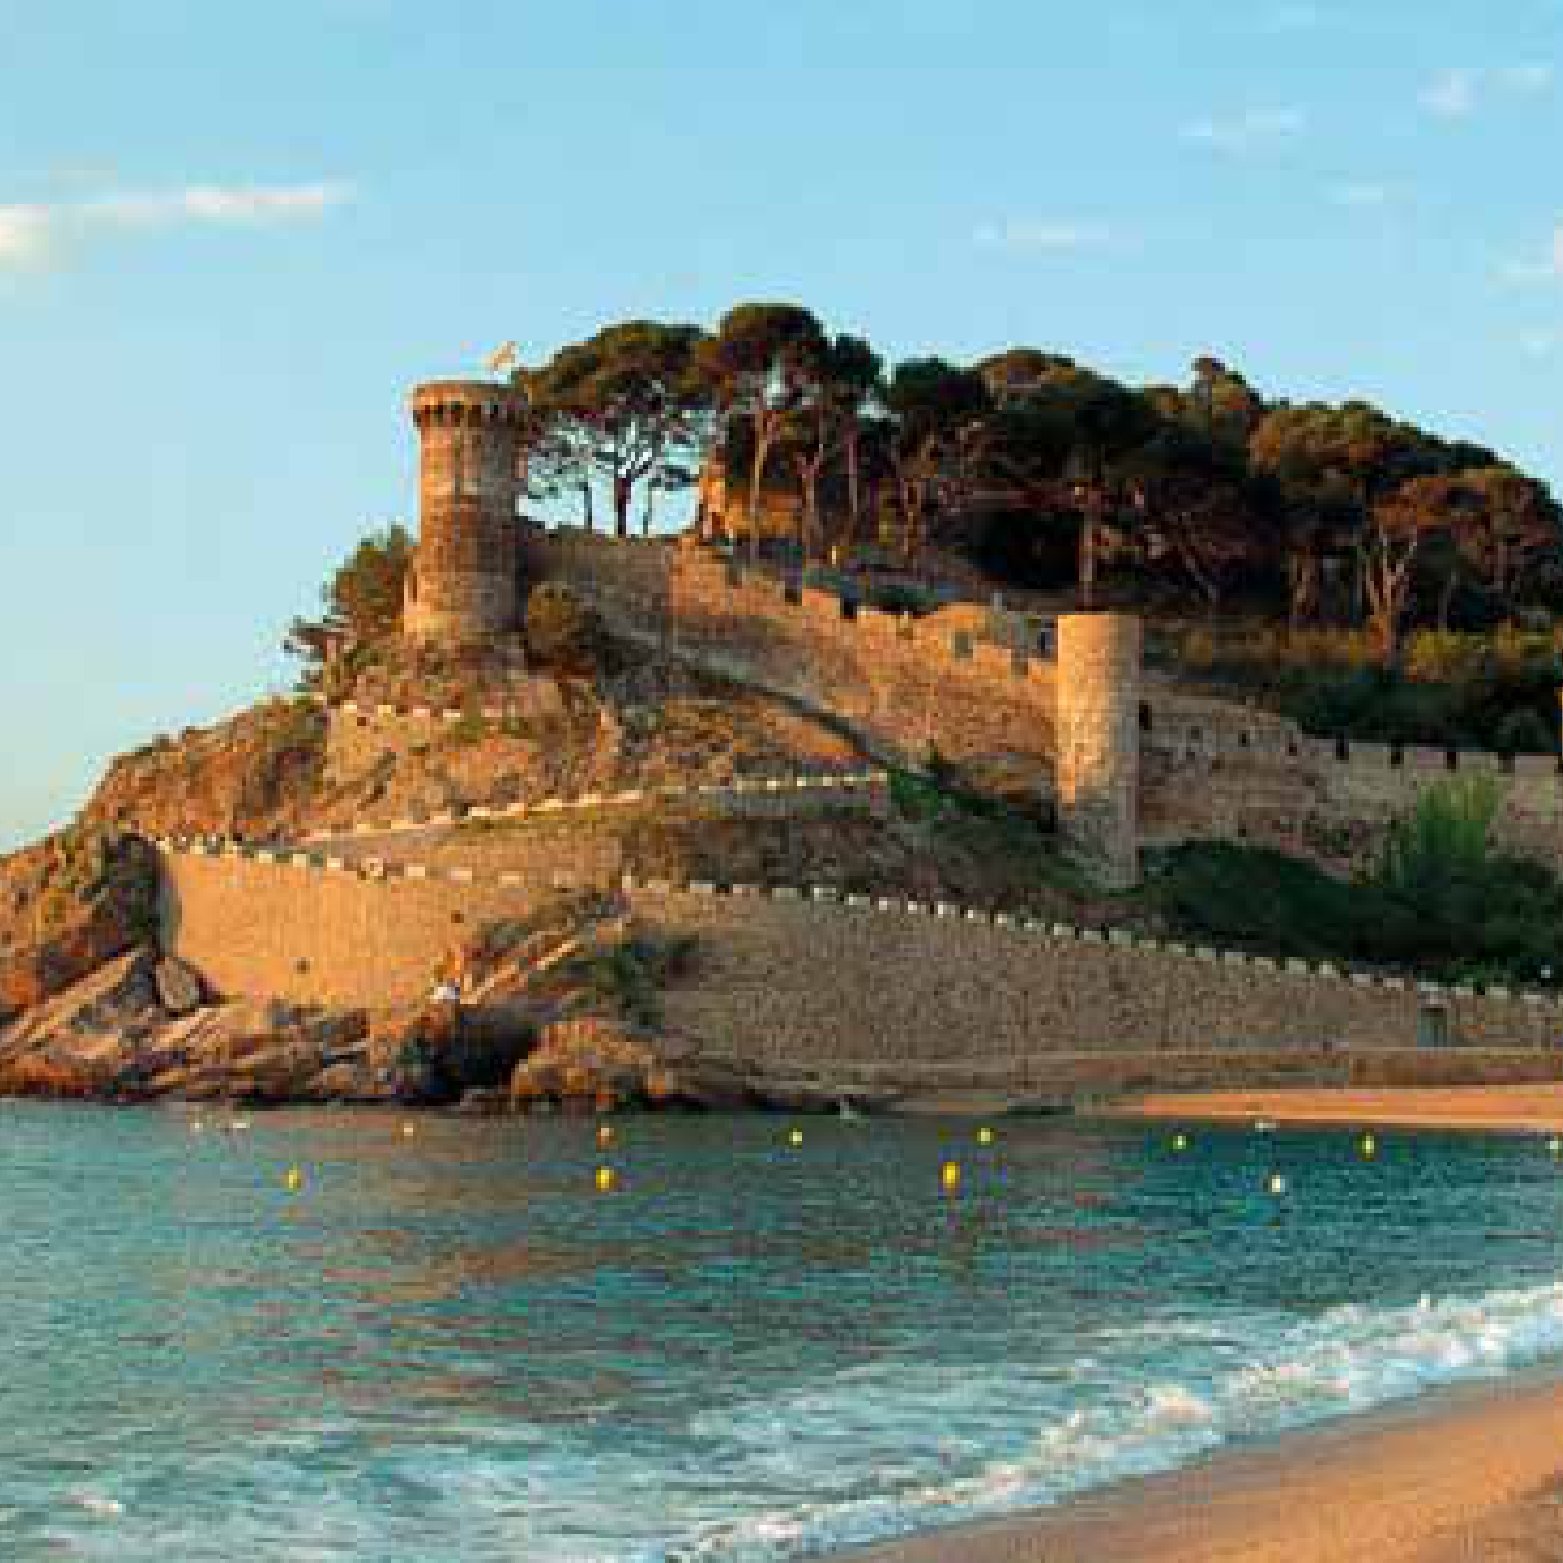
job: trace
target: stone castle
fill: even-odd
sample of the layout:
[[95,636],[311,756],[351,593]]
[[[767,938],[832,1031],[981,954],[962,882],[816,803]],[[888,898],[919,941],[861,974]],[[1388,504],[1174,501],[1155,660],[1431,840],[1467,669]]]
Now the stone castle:
[[[420,439],[419,538],[407,586],[404,621],[409,636],[459,645],[484,642],[518,628],[521,530],[517,509],[525,472],[525,404],[511,388],[483,381],[435,381],[418,386],[411,396],[411,411]],[[1065,615],[1057,624],[1055,713],[1048,727],[1060,836],[1066,848],[1108,888],[1128,888],[1136,882],[1141,639],[1139,621],[1121,614]],[[612,580],[615,570],[600,560],[573,582],[591,594]]]
[[546,531],[517,521],[526,460],[525,406],[509,387],[482,381],[438,381],[417,387],[410,401],[420,440],[420,535],[405,606],[408,634],[455,644],[480,643],[518,628],[521,579],[564,581],[593,602],[622,634],[848,723],[866,747],[887,762],[918,767],[934,756],[1052,803],[1062,847],[1107,890],[1136,884],[1140,847],[1196,839],[1247,839],[1344,867],[1361,858],[1431,782],[1451,774],[1491,774],[1503,782],[1498,838],[1508,849],[1563,868],[1563,781],[1556,756],[1508,755],[1315,738],[1275,714],[1193,692],[1173,678],[1144,671],[1141,626],[1133,616],[1107,612],[1063,614],[1051,624],[971,603],[918,619],[881,612],[842,593],[742,563],[699,539],[616,539],[572,529]]
[[[421,446],[419,539],[404,599],[407,635],[442,648],[502,646],[523,620],[522,583],[563,583],[591,602],[620,643],[821,719],[849,735],[874,770],[540,800],[353,825],[293,847],[163,838],[163,942],[226,993],[368,1008],[417,999],[458,932],[524,916],[564,888],[618,896],[650,931],[699,944],[700,980],[664,996],[673,1032],[716,1054],[929,1085],[1023,1087],[1029,1099],[1066,1101],[1132,1089],[1337,1078],[1394,1083],[1553,1078],[1563,1013],[1558,996],[1420,985],[1400,978],[1174,944],[1006,912],[792,885],[659,881],[634,875],[603,816],[658,810],[689,794],[723,818],[883,817],[890,769],[941,763],[994,792],[1043,800],[1054,810],[1060,846],[1107,892],[1135,884],[1143,847],[1201,838],[1249,839],[1338,860],[1402,814],[1431,780],[1461,770],[1501,775],[1505,843],[1556,864],[1563,859],[1563,782],[1557,762],[1319,740],[1269,714],[1202,695],[1144,667],[1140,621],[1118,613],[1073,613],[1043,625],[996,607],[961,602],[918,618],[882,611],[839,588],[756,567],[693,537],[627,540],[525,524],[518,511],[527,454],[526,407],[504,385],[441,380],[416,389],[411,406]],[[459,711],[420,705],[326,704],[328,762],[365,768],[390,752],[419,755],[475,722],[502,731],[528,719],[502,692]],[[460,827],[524,815],[549,827],[498,833],[495,856],[446,854]]]

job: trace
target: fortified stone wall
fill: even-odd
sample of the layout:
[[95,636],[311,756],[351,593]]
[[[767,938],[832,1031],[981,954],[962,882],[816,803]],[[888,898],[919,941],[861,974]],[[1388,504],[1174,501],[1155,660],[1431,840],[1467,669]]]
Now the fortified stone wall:
[[1494,754],[1310,737],[1282,718],[1214,700],[1168,696],[1148,704],[1149,729],[1142,732],[1144,781],[1141,791],[1141,830],[1145,840],[1162,842],[1206,838],[1254,840],[1339,861],[1359,860],[1374,849],[1389,823],[1408,814],[1429,786],[1452,775],[1492,777],[1502,799],[1494,833],[1503,848],[1563,869],[1563,780],[1556,757]]
[[[668,1024],[714,1051],[803,1066],[988,1070],[1009,1079],[1048,1078],[1057,1057],[1089,1055],[1110,1063],[1101,1079],[1118,1078],[1129,1059],[1194,1052],[1213,1059],[1194,1080],[1174,1070],[1153,1077],[1195,1083],[1246,1077],[1250,1055],[1272,1053],[1308,1068],[1344,1049],[1414,1049],[1432,1037],[1456,1047],[1423,1049],[1430,1062],[1417,1078],[1438,1078],[1439,1060],[1460,1049],[1518,1051],[1524,1078],[1563,1077],[1563,1004],[1556,996],[1441,988],[1033,922],[1025,917],[813,892],[637,883],[625,886],[635,910],[657,929],[697,939],[695,974],[665,999]],[[448,950],[486,921],[527,913],[548,887],[524,874],[486,875],[403,866],[384,876],[320,856],[160,845],[165,872],[164,945],[202,970],[218,991],[374,1008],[422,998]]]
[[[884,760],[921,762],[931,742],[948,759],[1008,763],[1022,781],[1056,786],[1055,664],[975,633],[971,616],[954,610],[907,623],[865,608],[846,618],[835,595],[806,588],[795,602],[773,578],[732,568],[710,552],[661,541],[621,543],[588,534],[533,531],[524,542],[530,570],[571,581],[597,598],[621,626],[739,679],[750,680],[842,716],[875,741]],[[1150,845],[1197,839],[1248,839],[1335,863],[1360,862],[1433,782],[1450,775],[1487,774],[1498,780],[1502,799],[1495,835],[1509,849],[1563,869],[1563,776],[1552,756],[1515,756],[1312,738],[1276,714],[1187,690],[1168,677],[1147,675],[1138,700],[1140,756],[1137,796],[1140,839]],[[1122,717],[1132,703],[1122,688],[1114,710]]]
[[695,660],[709,670],[795,700],[846,723],[881,758],[901,763],[924,764],[932,748],[945,759],[1026,788],[1051,787],[1055,741],[1054,668],[1040,656],[1003,648],[973,633],[967,614],[904,619],[808,586],[793,589],[768,574],[748,571],[705,550],[663,542],[621,542],[582,533],[533,531],[524,540],[525,566],[534,576],[566,580],[593,598],[618,627]]
[[556,879],[567,878],[558,853],[550,853],[548,866],[524,868],[480,881],[467,869],[432,871],[412,865],[379,877],[374,870],[325,855],[197,846],[164,852],[160,918],[164,948],[195,965],[218,993],[372,1009],[415,1003],[428,995],[442,960],[482,924],[528,913],[550,893]]
[[346,828],[317,830],[305,838],[305,844],[352,841],[415,834],[466,823],[496,826],[551,823],[576,828],[604,815],[650,809],[695,810],[725,818],[816,818],[848,812],[882,816],[888,805],[888,774],[882,771],[841,771],[799,775],[738,778],[730,782],[671,784],[493,805],[472,804],[424,815],[379,820],[363,819]]

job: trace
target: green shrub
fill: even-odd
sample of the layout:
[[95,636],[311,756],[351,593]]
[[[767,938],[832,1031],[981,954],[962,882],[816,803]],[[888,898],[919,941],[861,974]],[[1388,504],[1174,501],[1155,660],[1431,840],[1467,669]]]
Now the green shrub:
[[1378,886],[1391,894],[1415,898],[1456,880],[1481,876],[1491,858],[1491,832],[1502,798],[1495,780],[1484,775],[1450,779],[1433,785],[1421,794],[1411,814],[1390,827],[1375,877]]
[[1384,742],[1527,752],[1553,752],[1563,665],[1553,632],[1504,627],[1485,635],[1426,631],[1409,636],[1401,668],[1384,668],[1373,640],[1363,632],[1339,630],[1286,631],[1266,626],[1185,629],[1176,639],[1179,668],[1271,705],[1314,734]]
[[870,607],[892,615],[919,617],[931,611],[936,604],[930,593],[912,583],[892,582],[879,582],[870,586],[866,600]]
[[1427,683],[1470,683],[1482,676],[1488,667],[1487,647],[1481,637],[1448,632],[1424,631],[1411,635],[1406,644],[1404,662],[1405,675],[1413,681]]
[[1554,751],[1557,746],[1556,731],[1531,707],[1505,713],[1499,721],[1494,732],[1494,746],[1499,752],[1507,754],[1540,754]]
[[1149,885],[1149,897],[1177,931],[1225,945],[1260,949],[1279,955],[1309,958],[1364,957],[1375,909],[1356,887],[1306,863],[1273,850],[1222,842],[1188,844],[1173,851]]
[[1174,850],[1146,885],[1146,898],[1181,935],[1288,956],[1408,968],[1439,980],[1531,983],[1563,979],[1563,884],[1545,867],[1505,856],[1492,845],[1492,828],[1501,796],[1497,784],[1487,778],[1453,780],[1429,789],[1411,815],[1392,829],[1375,871],[1356,883],[1334,877],[1308,863],[1272,851],[1233,843],[1196,843]]
[[570,587],[555,583],[544,583],[533,588],[528,597],[525,616],[525,636],[528,650],[535,659],[545,666],[575,671],[585,670],[593,664],[601,646],[601,628],[596,615]]

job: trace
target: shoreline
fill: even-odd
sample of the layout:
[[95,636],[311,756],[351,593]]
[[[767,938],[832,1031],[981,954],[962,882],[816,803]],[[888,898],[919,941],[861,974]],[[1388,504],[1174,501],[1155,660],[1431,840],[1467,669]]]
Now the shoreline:
[[1326,1087],[1237,1090],[1178,1094],[1158,1093],[1096,1111],[1091,1116],[1116,1121],[1242,1124],[1258,1120],[1289,1127],[1352,1127],[1506,1134],[1563,1134],[1563,1085],[1556,1084],[1381,1088]]
[[1494,1380],[1467,1383],[1220,1451],[1169,1472],[1115,1482],[1046,1508],[963,1524],[830,1554],[833,1563],[1362,1563],[1493,1563],[1563,1557],[1563,1360]]

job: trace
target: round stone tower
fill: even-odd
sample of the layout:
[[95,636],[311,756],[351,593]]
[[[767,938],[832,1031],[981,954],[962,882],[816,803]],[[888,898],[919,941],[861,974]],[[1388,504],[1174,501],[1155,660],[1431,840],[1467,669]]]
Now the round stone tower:
[[419,541],[407,585],[403,627],[411,637],[458,642],[481,641],[516,628],[519,621],[517,504],[522,474],[525,400],[508,385],[479,381],[435,381],[418,386],[411,396],[411,413],[421,441]]
[[1102,612],[1060,616],[1057,637],[1057,784],[1059,832],[1066,851],[1106,889],[1128,889],[1139,880],[1137,812],[1142,625],[1136,616]]

